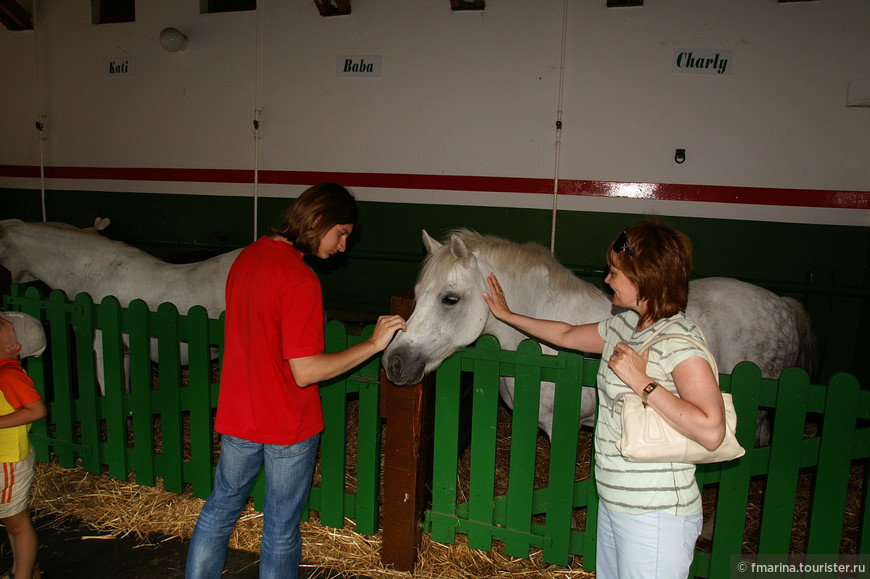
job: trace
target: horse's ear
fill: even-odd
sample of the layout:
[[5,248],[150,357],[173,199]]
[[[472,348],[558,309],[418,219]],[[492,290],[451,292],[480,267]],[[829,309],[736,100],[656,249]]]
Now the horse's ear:
[[441,243],[431,237],[424,228],[422,231],[422,240],[428,254],[432,253],[439,248],[443,246]]
[[465,243],[460,236],[455,234],[451,236],[450,243],[450,248],[451,252],[463,266],[470,269],[476,267],[476,258],[474,254],[469,251]]

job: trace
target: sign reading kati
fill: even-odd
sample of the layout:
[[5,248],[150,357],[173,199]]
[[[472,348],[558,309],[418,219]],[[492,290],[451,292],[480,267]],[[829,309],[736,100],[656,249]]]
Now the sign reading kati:
[[727,50],[693,49],[675,49],[672,64],[672,72],[676,73],[722,75],[730,75],[733,51]]
[[102,60],[102,69],[103,75],[110,77],[120,77],[135,76],[136,72],[136,57],[124,56],[122,57],[107,58]]

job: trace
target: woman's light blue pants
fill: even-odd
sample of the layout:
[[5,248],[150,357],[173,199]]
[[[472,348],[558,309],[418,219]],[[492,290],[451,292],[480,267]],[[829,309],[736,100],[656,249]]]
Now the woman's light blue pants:
[[635,515],[621,513],[610,510],[599,500],[595,573],[597,579],[662,579],[666,578],[681,579],[688,577],[693,558],[696,541],[701,531],[703,516],[701,511],[685,516],[677,516],[661,511]]

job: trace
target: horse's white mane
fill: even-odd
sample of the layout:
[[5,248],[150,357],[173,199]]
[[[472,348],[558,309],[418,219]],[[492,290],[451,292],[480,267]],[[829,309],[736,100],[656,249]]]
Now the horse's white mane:
[[[529,272],[540,272],[544,270],[549,279],[548,285],[555,291],[581,292],[590,295],[599,293],[596,287],[579,279],[569,270],[557,261],[549,250],[536,242],[519,243],[493,235],[484,235],[466,228],[450,230],[445,245],[449,245],[449,238],[455,235],[463,241],[469,251],[476,254],[499,270],[516,277],[520,277]],[[455,259],[450,250],[428,254],[420,275],[421,280],[438,279],[446,279],[447,272],[455,265]]]

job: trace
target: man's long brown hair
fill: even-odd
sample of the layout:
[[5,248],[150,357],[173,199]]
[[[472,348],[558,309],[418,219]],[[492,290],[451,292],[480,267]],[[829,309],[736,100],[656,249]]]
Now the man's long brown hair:
[[647,310],[638,324],[643,325],[648,321],[654,322],[686,310],[688,295],[688,285],[693,265],[693,250],[691,241],[685,234],[659,221],[643,220],[625,230],[626,250],[611,243],[606,254],[608,264],[617,267],[638,287],[638,300],[647,300]]
[[325,182],[310,187],[291,205],[283,213],[280,226],[272,229],[272,233],[284,237],[304,255],[309,255],[317,251],[321,239],[334,225],[357,224],[359,217],[358,208],[354,196],[344,187],[335,183]]

